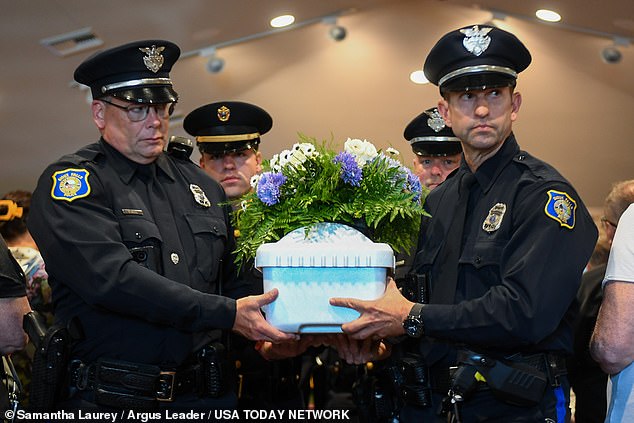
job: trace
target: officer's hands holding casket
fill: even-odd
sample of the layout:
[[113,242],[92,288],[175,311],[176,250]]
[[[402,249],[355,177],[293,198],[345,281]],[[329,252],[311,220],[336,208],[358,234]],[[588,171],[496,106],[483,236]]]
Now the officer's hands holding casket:
[[276,343],[288,341],[298,340],[300,336],[293,334],[285,333],[275,328],[266,321],[260,309],[261,307],[274,301],[278,295],[278,290],[274,289],[263,294],[245,297],[236,300],[236,316],[232,330],[251,340],[258,341],[270,341]]
[[405,334],[403,323],[408,316],[410,311],[415,304],[404,297],[399,290],[394,280],[389,276],[385,294],[377,300],[362,300],[351,298],[330,298],[330,305],[352,308],[360,313],[360,317],[348,323],[342,325],[342,330],[353,339],[371,339],[378,340],[384,338],[395,337]]

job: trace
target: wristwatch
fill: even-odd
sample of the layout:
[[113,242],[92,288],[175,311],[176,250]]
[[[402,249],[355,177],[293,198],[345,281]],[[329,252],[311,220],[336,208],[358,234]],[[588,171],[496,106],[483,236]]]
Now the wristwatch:
[[409,313],[408,317],[403,321],[403,327],[407,336],[415,338],[420,338],[424,333],[424,325],[421,313],[424,304],[416,303],[412,308]]

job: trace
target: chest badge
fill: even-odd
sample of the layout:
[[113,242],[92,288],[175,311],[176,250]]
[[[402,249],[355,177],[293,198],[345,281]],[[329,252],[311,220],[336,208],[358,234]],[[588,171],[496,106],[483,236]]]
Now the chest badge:
[[485,219],[483,223],[482,228],[485,232],[491,233],[499,229],[501,225],[504,216],[507,209],[506,205],[502,203],[496,203],[490,210],[488,215]]
[[91,190],[88,180],[89,172],[84,169],[76,169],[70,168],[55,172],[52,176],[53,184],[51,192],[51,198],[58,200],[64,200],[70,202],[76,199],[86,197],[90,194]]
[[548,200],[544,210],[547,216],[557,221],[562,226],[573,230],[575,223],[575,214],[577,205],[575,200],[572,199],[567,193],[554,190],[550,190],[547,192],[548,196]]
[[211,204],[204,192],[199,186],[194,184],[190,184],[189,186],[190,190],[192,193],[195,201],[202,206],[207,208],[211,206]]

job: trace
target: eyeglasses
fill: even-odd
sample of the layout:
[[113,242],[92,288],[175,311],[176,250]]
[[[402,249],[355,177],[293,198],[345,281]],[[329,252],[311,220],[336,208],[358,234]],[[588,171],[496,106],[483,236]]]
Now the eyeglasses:
[[145,120],[149,113],[149,109],[153,108],[159,118],[166,119],[174,113],[175,103],[147,104],[135,104],[127,106],[123,106],[101,98],[101,101],[118,108],[126,111],[126,113],[130,121],[137,122]]
[[609,220],[608,219],[607,217],[603,216],[600,219],[603,223],[613,227],[616,228],[617,228],[617,224],[614,223]]

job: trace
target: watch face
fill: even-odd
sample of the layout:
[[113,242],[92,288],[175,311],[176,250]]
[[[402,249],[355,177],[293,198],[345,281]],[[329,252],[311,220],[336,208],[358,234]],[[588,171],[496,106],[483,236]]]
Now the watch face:
[[422,335],[422,323],[420,320],[410,316],[405,320],[403,324],[406,334],[411,337],[418,337]]

